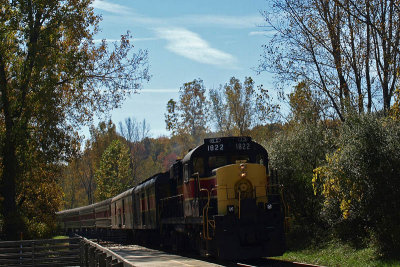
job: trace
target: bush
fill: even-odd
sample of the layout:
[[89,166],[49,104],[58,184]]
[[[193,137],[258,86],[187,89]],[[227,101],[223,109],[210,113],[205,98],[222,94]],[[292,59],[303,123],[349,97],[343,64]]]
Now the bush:
[[324,198],[324,206],[323,213],[324,217],[338,232],[340,236],[357,240],[369,233],[374,237],[381,253],[386,256],[394,257],[399,255],[400,249],[400,211],[400,123],[388,119],[384,119],[371,115],[349,117],[341,128],[339,137],[337,141],[338,148],[335,152],[328,155],[326,165],[316,168],[313,180],[315,192],[321,194]]
[[314,169],[325,162],[325,155],[331,148],[331,142],[327,134],[327,128],[320,123],[307,123],[305,124],[294,124],[278,135],[268,144],[268,149],[270,157],[270,166],[278,171],[279,180],[284,186],[284,192],[285,200],[290,209],[290,215],[293,220],[289,238],[301,239],[313,237],[317,236],[316,230],[321,227],[322,222],[319,217],[320,212],[322,207],[321,202],[321,197],[313,194],[312,180]]

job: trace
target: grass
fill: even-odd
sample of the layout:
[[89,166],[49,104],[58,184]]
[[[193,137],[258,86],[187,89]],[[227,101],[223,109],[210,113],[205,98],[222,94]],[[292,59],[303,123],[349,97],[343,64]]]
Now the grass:
[[389,267],[396,266],[400,266],[400,261],[390,260],[385,260],[380,258],[375,248],[371,247],[359,249],[356,249],[348,245],[338,241],[331,241],[326,244],[311,248],[312,247],[299,250],[286,252],[283,256],[276,258],[281,259],[299,262],[319,265],[326,266],[338,266],[343,267],[352,266],[385,266]]
[[67,236],[56,236],[52,237],[52,239],[66,239],[70,237]]

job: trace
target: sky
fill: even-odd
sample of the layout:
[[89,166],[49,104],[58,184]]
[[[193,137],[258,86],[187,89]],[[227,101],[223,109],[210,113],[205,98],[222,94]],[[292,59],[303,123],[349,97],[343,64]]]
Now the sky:
[[[144,83],[142,89],[139,94],[134,94],[123,103],[121,108],[113,110],[110,115],[113,122],[117,124],[129,117],[133,117],[138,121],[146,120],[150,127],[150,136],[156,138],[170,133],[165,129],[164,114],[166,110],[166,105],[169,99],[179,100],[179,88],[185,83],[200,78],[207,89],[218,88],[220,84],[226,84],[232,75],[244,82],[245,77],[251,76],[257,85],[263,84],[274,96],[272,76],[264,72],[258,75],[255,70],[263,52],[262,45],[268,42],[268,32],[261,14],[267,7],[267,0],[205,0],[199,1],[185,0],[96,0],[92,3],[96,13],[102,15],[101,30],[94,38],[98,40],[105,39],[109,41],[116,41],[129,30],[133,37],[132,42],[136,49],[146,49],[149,54],[149,70],[152,77],[148,83]],[[88,132],[84,130],[84,136],[89,137]]]

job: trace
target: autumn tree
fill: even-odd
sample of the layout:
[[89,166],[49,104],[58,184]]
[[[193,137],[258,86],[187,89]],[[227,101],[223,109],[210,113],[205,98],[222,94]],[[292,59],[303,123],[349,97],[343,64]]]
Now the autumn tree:
[[104,200],[117,195],[132,186],[133,186],[133,181],[129,167],[129,160],[128,149],[122,142],[118,140],[114,140],[104,152],[101,159],[99,168],[96,172],[96,180],[97,184],[96,193],[97,198],[99,201]]
[[269,27],[275,31],[274,35],[270,42],[264,46],[264,55],[259,67],[260,71],[267,70],[276,74],[280,84],[284,84],[301,81],[306,81],[312,90],[319,91],[330,104],[332,114],[344,121],[347,115],[354,112],[360,114],[382,108],[386,114],[389,109],[394,90],[398,82],[398,67],[400,32],[399,10],[396,6],[396,0],[350,1],[334,0],[330,1],[322,0],[273,0],[264,15]]
[[64,194],[63,199],[64,204],[63,207],[65,209],[71,209],[76,207],[83,206],[88,204],[87,199],[87,195],[84,188],[81,183],[81,177],[82,173],[80,161],[80,157],[76,157],[71,160],[68,164],[62,168],[61,177],[58,183],[61,187]]
[[95,114],[101,114],[119,105],[126,94],[140,88],[141,83],[149,78],[147,66],[147,52],[139,50],[133,54],[133,47],[129,42],[130,34],[122,35],[120,42],[115,42],[111,48],[104,39],[99,45],[93,41],[93,37],[99,30],[100,17],[93,13],[92,1],[75,0],[59,1],[14,1],[2,0],[0,11],[0,122],[2,130],[1,157],[2,168],[1,177],[2,214],[4,222],[3,231],[9,239],[16,238],[21,224],[21,207],[17,201],[17,195],[24,195],[26,189],[22,186],[23,180],[29,178],[31,174],[27,165],[35,163],[28,161],[28,156],[32,154],[27,148],[38,152],[38,157],[46,166],[68,158],[74,150],[74,143],[77,138],[75,131],[80,124],[90,122]]
[[212,116],[219,132],[228,135],[241,135],[248,134],[250,128],[264,123],[273,119],[279,109],[278,105],[272,103],[267,90],[261,85],[254,89],[254,82],[251,77],[246,77],[242,85],[239,79],[232,77],[229,82],[217,89],[211,89],[209,94],[212,110]]
[[294,89],[289,95],[290,114],[289,115],[290,119],[296,122],[304,124],[309,123],[317,123],[321,118],[323,111],[324,107],[324,103],[314,95],[316,93],[312,91],[307,83],[303,81],[297,84]]
[[205,135],[208,128],[208,116],[209,118],[208,104],[205,93],[206,91],[202,79],[196,79],[192,81],[184,84],[180,89],[180,95],[178,103],[171,98],[167,104],[167,112],[165,115],[166,128],[174,135],[186,136],[184,143],[198,144]]
[[150,127],[148,123],[144,119],[142,122],[138,122],[133,118],[126,118],[124,125],[121,121],[119,124],[119,132],[126,142],[129,151],[128,155],[129,155],[131,175],[136,183],[140,177],[143,160],[143,151],[144,149],[143,144],[141,141],[148,137],[149,137]]
[[90,138],[86,140],[83,151],[79,151],[73,156],[65,167],[62,174],[62,179],[60,183],[65,194],[64,199],[66,208],[71,208],[91,204],[97,201],[95,196],[95,192],[97,185],[95,177],[96,172],[99,168],[101,159],[104,152],[113,141],[117,139],[122,139],[117,133],[115,124],[111,120],[99,122],[98,126],[91,125],[89,130],[90,134]]

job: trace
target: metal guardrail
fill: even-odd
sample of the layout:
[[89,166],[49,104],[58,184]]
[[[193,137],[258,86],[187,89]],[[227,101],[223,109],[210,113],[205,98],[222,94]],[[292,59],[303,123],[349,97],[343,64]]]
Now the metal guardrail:
[[104,247],[81,236],[80,256],[81,254],[81,266],[84,267],[98,267],[96,266],[103,267],[136,267],[134,265],[119,255]]

